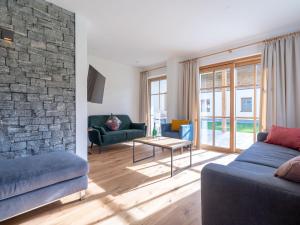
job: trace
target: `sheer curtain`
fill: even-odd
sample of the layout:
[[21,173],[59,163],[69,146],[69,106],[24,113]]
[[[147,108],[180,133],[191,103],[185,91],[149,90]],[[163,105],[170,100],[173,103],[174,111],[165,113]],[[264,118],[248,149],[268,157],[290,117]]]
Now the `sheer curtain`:
[[182,64],[182,71],[179,77],[179,101],[178,108],[179,114],[182,119],[187,119],[193,122],[194,128],[194,144],[199,148],[199,136],[198,138],[199,132],[198,118],[199,112],[199,96],[198,77],[199,73],[198,72],[198,65],[196,60],[192,60],[194,61],[189,61]]
[[139,108],[140,106],[139,113],[139,118],[140,122],[145,122],[148,127],[148,132],[149,130],[150,120],[150,116],[149,107],[150,109],[149,102],[149,95],[148,82],[148,78],[150,75],[151,74],[147,71],[140,73],[140,101]]
[[286,127],[300,127],[300,34],[299,32],[269,41],[266,41],[262,57],[262,69],[263,67],[261,90],[261,110],[260,114],[261,118],[261,130],[268,130],[273,124]]

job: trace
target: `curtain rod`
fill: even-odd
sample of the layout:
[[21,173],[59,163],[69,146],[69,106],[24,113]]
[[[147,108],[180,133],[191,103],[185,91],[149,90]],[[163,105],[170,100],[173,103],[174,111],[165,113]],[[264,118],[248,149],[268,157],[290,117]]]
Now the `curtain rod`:
[[165,66],[159,66],[161,67],[157,67],[147,70],[141,71],[141,73],[145,72],[149,72],[160,69],[165,68],[167,67]]
[[256,42],[244,45],[238,47],[232,48],[225,50],[224,50],[217,52],[201,56],[187,60],[185,60],[178,63],[183,63],[196,60],[207,57],[215,55],[222,53],[229,52],[231,52],[238,49],[254,45],[259,44],[265,42],[263,41],[258,41]]
[[288,36],[293,35],[300,33],[300,31],[296,32],[294,32],[283,35],[282,35],[275,37],[264,40],[251,43],[237,47],[213,53],[202,56],[201,56],[187,60],[185,60],[178,63],[183,63],[195,60],[202,58],[203,58],[215,55],[222,53],[229,52],[231,52],[238,49],[246,47],[251,46],[258,44],[264,43],[281,38]]

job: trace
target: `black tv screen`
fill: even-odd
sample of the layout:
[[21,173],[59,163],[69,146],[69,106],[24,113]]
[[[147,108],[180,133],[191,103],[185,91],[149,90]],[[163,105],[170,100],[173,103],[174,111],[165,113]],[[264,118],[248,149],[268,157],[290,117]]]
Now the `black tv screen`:
[[103,98],[105,82],[106,78],[99,72],[93,67],[90,64],[89,67],[88,75],[87,88],[87,98],[88,102],[96,103],[100,103],[100,105],[103,101]]

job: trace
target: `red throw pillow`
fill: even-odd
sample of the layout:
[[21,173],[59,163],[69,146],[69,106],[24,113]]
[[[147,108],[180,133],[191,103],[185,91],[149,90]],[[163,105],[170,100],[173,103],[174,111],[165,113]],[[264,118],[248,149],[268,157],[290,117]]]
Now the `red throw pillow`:
[[265,142],[271,144],[279,145],[290,148],[298,150],[300,150],[300,128],[289,128],[281,127],[273,125],[269,133]]

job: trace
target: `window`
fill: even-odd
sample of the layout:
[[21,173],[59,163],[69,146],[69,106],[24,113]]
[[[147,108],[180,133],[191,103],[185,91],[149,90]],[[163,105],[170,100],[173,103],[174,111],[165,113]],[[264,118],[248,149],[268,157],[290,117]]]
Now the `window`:
[[241,100],[241,112],[252,112],[252,97],[242,97]]
[[166,123],[167,119],[167,83],[166,76],[161,76],[163,77],[158,77],[150,79],[149,78],[150,96],[150,107],[151,111],[150,115],[151,119],[150,124],[150,131],[152,131],[154,126],[154,122],[156,125],[156,129],[157,127],[158,131],[161,123]]
[[252,62],[246,63],[238,63],[235,67],[235,96],[236,102],[234,118],[235,116],[235,147],[238,149],[246,149],[252,145],[256,140],[256,135],[259,129],[259,124],[260,92],[260,60]]
[[260,55],[207,66],[200,68],[200,77],[199,82],[200,91],[199,95],[201,109],[199,122],[200,130],[200,142],[203,148],[221,150],[228,150],[232,151],[245,149],[255,142],[259,126],[260,88]]
[[201,112],[210,112],[210,99],[201,99]]

